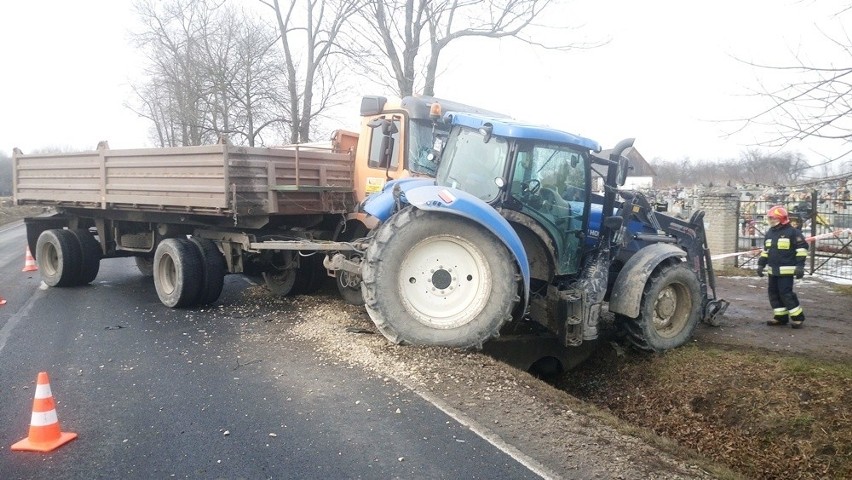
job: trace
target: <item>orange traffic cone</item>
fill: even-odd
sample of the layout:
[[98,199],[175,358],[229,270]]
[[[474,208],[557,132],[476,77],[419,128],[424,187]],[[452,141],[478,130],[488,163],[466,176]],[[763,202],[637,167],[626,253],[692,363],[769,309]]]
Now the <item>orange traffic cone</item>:
[[78,437],[76,433],[61,432],[49,383],[47,372],[39,372],[28,437],[10,446],[13,451],[30,451],[49,452]]
[[29,247],[27,247],[25,257],[25,265],[21,272],[37,271],[38,269],[37,264],[36,266],[35,260],[30,251]]

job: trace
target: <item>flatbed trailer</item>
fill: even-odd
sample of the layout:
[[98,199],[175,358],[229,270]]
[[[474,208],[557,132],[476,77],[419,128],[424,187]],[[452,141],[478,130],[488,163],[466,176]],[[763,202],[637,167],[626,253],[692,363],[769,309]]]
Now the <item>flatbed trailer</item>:
[[17,204],[53,207],[56,215],[26,219],[28,247],[40,265],[45,282],[52,286],[67,286],[90,282],[96,276],[100,258],[135,256],[140,270],[153,276],[161,300],[168,306],[193,306],[217,300],[224,273],[241,273],[254,269],[265,275],[272,285],[304,293],[317,289],[325,275],[321,255],[306,258],[297,251],[352,250],[351,244],[330,242],[347,215],[356,209],[353,154],[328,148],[296,145],[278,148],[256,148],[236,146],[225,143],[205,146],[111,150],[104,141],[94,151],[27,155],[14,151],[13,195]]

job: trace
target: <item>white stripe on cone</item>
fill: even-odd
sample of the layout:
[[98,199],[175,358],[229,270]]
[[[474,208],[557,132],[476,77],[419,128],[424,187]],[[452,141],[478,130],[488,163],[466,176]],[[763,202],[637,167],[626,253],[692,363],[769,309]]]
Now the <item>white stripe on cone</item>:
[[31,419],[31,426],[39,427],[51,425],[58,423],[58,419],[57,414],[55,409],[45,412],[33,412]]
[[48,398],[52,396],[51,390],[49,384],[38,384],[36,388],[35,395],[35,399],[41,399]]

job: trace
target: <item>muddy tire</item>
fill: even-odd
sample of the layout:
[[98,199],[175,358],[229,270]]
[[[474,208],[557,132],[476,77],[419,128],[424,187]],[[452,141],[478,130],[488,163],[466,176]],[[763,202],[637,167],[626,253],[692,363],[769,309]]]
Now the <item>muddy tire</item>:
[[627,340],[642,350],[660,352],[679,347],[689,340],[701,318],[701,298],[700,285],[694,273],[684,263],[665,266],[650,278],[645,287],[643,295],[639,318],[633,319],[622,316],[618,319],[625,331]]
[[80,274],[77,285],[85,285],[90,283],[98,276],[101,257],[101,248],[99,243],[89,231],[85,229],[70,230],[76,239],[80,248],[81,254]]
[[162,241],[157,247],[154,258],[153,267],[154,284],[159,298],[164,305],[174,308],[193,306],[197,301],[203,277],[203,270],[202,259],[197,247],[189,240],[185,238],[170,238]]
[[485,341],[498,335],[501,326],[511,318],[511,312],[519,301],[517,276],[514,260],[503,244],[488,231],[460,217],[409,208],[400,212],[379,227],[366,253],[362,270],[362,291],[366,309],[382,334],[394,343],[480,348]]
[[37,241],[35,254],[39,271],[42,279],[49,287],[67,287],[77,285],[79,281],[82,257],[79,244],[72,231],[61,229],[50,229],[42,232]]
[[196,247],[201,256],[203,273],[196,305],[208,305],[214,303],[220,297],[224,284],[224,278],[226,271],[225,259],[214,242],[208,239],[192,237],[190,240]]

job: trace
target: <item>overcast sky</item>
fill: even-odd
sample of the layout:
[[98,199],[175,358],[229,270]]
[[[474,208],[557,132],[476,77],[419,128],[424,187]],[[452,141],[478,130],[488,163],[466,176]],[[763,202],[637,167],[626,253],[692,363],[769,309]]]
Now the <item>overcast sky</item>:
[[[722,138],[733,127],[721,121],[744,117],[762,106],[746,94],[757,86],[756,79],[769,73],[743,65],[737,58],[763,64],[790,65],[795,51],[821,62],[848,63],[849,58],[825,58],[829,50],[817,27],[837,33],[837,21],[830,18],[848,1],[842,0],[718,0],[703,2],[676,0],[573,0],[565,10],[566,20],[579,28],[560,33],[570,42],[610,40],[606,47],[562,53],[535,51],[511,41],[468,43],[442,57],[443,76],[439,78],[436,95],[510,114],[519,119],[542,123],[591,137],[608,149],[624,137],[636,137],[636,145],[646,158],[695,159],[735,158],[764,133],[752,130],[731,138]],[[48,147],[91,149],[101,140],[108,140],[112,148],[148,147],[148,124],[123,106],[133,98],[128,83],[139,75],[140,59],[128,42],[128,30],[135,23],[130,0],[16,0],[0,2],[0,69],[0,152],[9,154],[16,145],[25,152]],[[340,127],[351,128],[357,123],[357,104],[361,94],[388,94],[369,86],[353,93],[351,111],[340,111]],[[823,152],[809,150],[829,147],[808,143],[796,147],[810,159]]]

